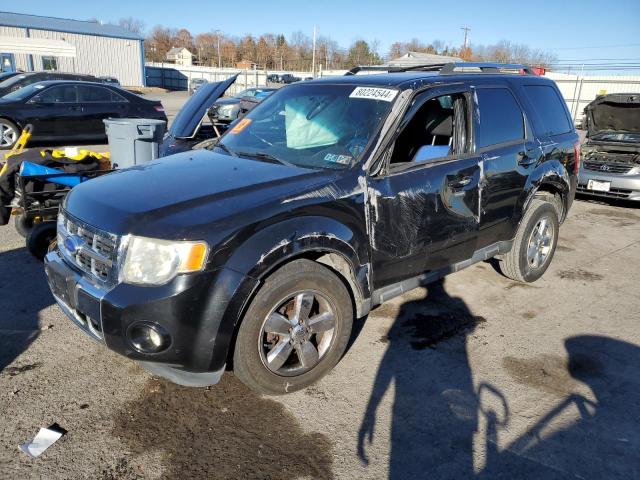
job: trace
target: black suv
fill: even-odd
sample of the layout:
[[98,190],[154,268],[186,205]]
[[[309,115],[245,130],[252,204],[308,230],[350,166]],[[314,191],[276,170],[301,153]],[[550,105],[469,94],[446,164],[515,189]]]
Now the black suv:
[[183,385],[216,384],[226,368],[232,368],[239,379],[258,392],[278,395],[308,386],[330,371],[345,352],[353,321],[390,298],[472,264],[498,256],[504,275],[518,281],[535,282],[549,266],[558,240],[558,230],[574,199],[579,160],[578,137],[556,85],[523,67],[486,64],[450,64],[430,72],[431,67],[373,75],[352,74],[290,85],[277,91],[231,127],[210,150],[189,151],[83,183],[70,192],[59,217],[57,248],[45,257],[49,285],[60,307],[85,332],[114,351],[140,362],[147,370]]

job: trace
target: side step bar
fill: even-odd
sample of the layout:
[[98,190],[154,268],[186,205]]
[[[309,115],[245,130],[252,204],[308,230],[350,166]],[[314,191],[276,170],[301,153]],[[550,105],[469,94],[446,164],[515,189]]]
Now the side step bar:
[[421,286],[424,286],[437,280],[451,273],[457,272],[474,264],[491,258],[497,255],[506,253],[510,251],[514,241],[501,241],[483,248],[476,251],[471,258],[454,264],[448,267],[438,270],[433,271],[392,284],[373,291],[371,299],[371,306],[373,307],[381,304],[391,299]]

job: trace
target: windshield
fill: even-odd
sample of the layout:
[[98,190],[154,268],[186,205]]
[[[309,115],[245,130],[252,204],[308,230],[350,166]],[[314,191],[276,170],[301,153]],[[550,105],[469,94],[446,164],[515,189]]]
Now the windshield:
[[13,91],[7,94],[2,97],[3,99],[14,100],[21,100],[29,97],[36,92],[40,91],[40,90],[44,89],[44,85],[36,84],[32,84],[19,89]]
[[612,132],[604,132],[602,133],[598,133],[591,136],[592,140],[600,141],[615,142],[623,142],[640,143],[640,133],[634,133]]
[[221,139],[219,143],[226,150],[241,156],[254,156],[269,157],[282,162],[310,168],[347,168],[360,159],[368,143],[378,131],[397,93],[395,89],[339,85],[307,84],[286,87],[273,94],[235,124]]

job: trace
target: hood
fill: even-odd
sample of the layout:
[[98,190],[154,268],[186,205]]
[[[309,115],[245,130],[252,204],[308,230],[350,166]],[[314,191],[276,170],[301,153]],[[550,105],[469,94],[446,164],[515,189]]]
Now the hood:
[[610,94],[600,96],[585,107],[586,125],[589,137],[601,133],[607,132],[636,133],[640,132],[640,94]]
[[285,199],[310,186],[332,181],[336,175],[336,171],[313,170],[236,157],[205,150],[199,150],[177,154],[167,158],[111,173],[80,184],[67,195],[65,209],[72,215],[98,228],[118,234],[129,233],[151,237],[172,239],[191,238],[199,232],[198,226],[203,226],[202,232],[208,231],[212,223],[227,219],[234,222],[240,222],[238,216],[247,212],[264,214],[263,206],[273,200]]
[[235,81],[238,75],[235,75],[222,82],[208,83],[199,87],[187,102],[182,107],[175,118],[169,130],[172,136],[176,138],[187,138],[193,136],[197,127],[207,111],[225,92]]

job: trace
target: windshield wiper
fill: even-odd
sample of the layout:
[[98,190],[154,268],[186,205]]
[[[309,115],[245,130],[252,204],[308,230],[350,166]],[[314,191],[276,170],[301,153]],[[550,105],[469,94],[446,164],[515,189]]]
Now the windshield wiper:
[[225,145],[223,144],[218,143],[213,147],[215,148],[219,148],[225,151],[231,155],[237,157],[238,155],[238,153],[237,153]]
[[294,164],[270,154],[262,152],[237,152],[237,155],[245,157],[254,158],[267,161],[273,163],[278,163],[287,166],[294,166]]

